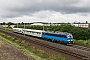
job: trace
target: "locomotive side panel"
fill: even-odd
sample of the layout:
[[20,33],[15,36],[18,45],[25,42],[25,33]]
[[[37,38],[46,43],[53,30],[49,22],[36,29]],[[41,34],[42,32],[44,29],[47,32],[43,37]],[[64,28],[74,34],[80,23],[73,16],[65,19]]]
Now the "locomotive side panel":
[[50,39],[55,41],[59,41],[67,44],[72,44],[73,40],[73,38],[69,37],[71,38],[66,37],[69,35],[67,34],[63,34],[51,33],[47,32],[49,33],[45,32],[43,32],[42,35],[43,38]]

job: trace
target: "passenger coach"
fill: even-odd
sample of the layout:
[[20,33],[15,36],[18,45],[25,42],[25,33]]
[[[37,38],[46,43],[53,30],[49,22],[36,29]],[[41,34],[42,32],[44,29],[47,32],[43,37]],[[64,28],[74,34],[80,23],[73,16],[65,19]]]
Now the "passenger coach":
[[28,29],[23,29],[24,33],[27,35],[35,36],[38,37],[42,37],[42,33],[43,31],[42,30],[38,30]]
[[13,32],[20,33],[22,33],[22,28],[13,28]]

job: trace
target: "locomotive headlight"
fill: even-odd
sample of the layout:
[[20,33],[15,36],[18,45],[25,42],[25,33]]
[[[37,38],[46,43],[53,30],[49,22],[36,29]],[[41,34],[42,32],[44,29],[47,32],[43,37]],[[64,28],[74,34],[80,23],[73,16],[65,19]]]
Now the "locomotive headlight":
[[69,41],[71,40],[66,40]]
[[71,41],[73,41],[72,39]]

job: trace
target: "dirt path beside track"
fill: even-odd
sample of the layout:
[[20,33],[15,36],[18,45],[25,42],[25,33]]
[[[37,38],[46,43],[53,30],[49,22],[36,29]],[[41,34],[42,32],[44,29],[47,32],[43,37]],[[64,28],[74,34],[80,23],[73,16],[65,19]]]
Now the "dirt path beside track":
[[0,60],[34,60],[34,59],[28,56],[23,52],[19,49],[14,46],[10,45],[12,44],[7,43],[0,39]]

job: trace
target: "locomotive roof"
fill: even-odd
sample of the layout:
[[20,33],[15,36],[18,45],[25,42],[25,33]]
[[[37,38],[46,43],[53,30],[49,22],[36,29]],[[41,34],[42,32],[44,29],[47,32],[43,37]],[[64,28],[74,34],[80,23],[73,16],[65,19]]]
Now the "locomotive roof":
[[51,32],[47,31],[44,33],[48,33],[55,34],[66,35],[70,34],[72,33],[64,32]]

